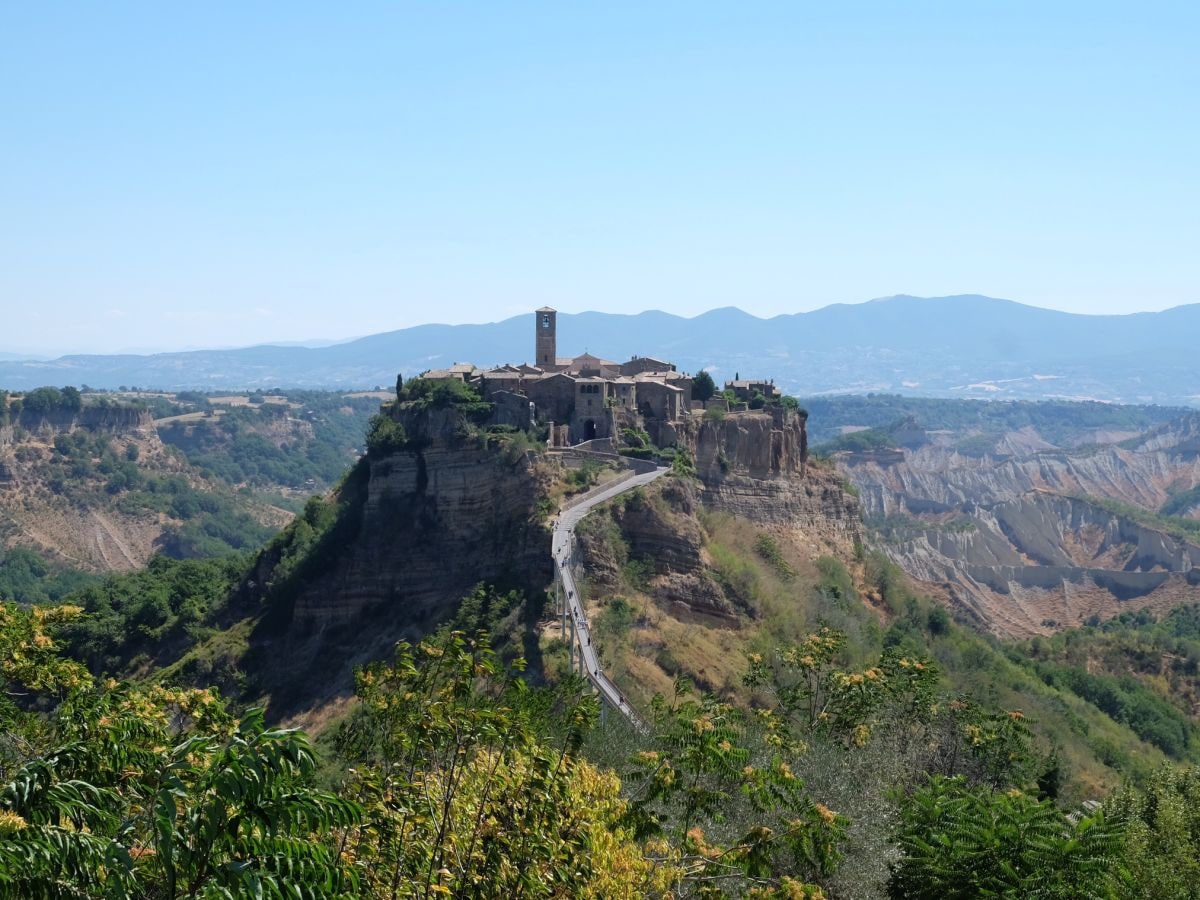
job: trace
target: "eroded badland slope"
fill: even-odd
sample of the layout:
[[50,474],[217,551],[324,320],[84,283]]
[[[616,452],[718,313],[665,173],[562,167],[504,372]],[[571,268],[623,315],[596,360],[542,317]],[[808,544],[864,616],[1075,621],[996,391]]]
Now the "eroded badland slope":
[[161,443],[149,411],[142,408],[104,404],[34,413],[25,411],[0,425],[0,539],[5,547],[26,547],[57,566],[97,573],[139,570],[155,553],[194,557],[254,547],[291,518],[287,512],[234,495],[228,488],[205,478],[179,454]]
[[1073,448],[1055,446],[1030,428],[1000,436],[927,433],[910,426],[887,447],[838,455],[839,464],[861,493],[865,518],[876,528],[884,551],[911,575],[921,580],[985,629],[1005,637],[1026,637],[1145,607],[1160,614],[1177,605],[1200,599],[1200,530],[1189,523],[1189,497],[1200,482],[1200,416],[1189,416],[1140,434],[1093,435],[1094,443]]

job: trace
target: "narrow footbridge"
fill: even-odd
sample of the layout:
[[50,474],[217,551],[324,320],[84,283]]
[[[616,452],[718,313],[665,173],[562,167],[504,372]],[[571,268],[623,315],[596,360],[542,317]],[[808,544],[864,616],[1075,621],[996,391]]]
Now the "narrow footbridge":
[[599,662],[573,572],[579,565],[578,546],[575,531],[576,526],[593,508],[621,494],[652,482],[669,472],[670,467],[651,467],[643,465],[629,470],[618,480],[590,491],[561,511],[554,521],[552,543],[555,572],[555,591],[563,638],[570,632],[568,644],[572,668],[577,664],[581,673],[595,688],[603,701],[602,710],[609,706],[621,713],[641,732],[647,727],[616,686],[604,673]]

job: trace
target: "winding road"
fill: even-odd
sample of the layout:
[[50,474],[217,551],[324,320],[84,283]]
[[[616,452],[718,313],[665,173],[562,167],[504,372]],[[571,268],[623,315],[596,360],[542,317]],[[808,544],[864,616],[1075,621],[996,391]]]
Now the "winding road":
[[582,673],[597,690],[607,704],[621,713],[639,730],[645,730],[645,725],[611,680],[604,673],[599,662],[572,569],[579,563],[575,527],[593,508],[623,493],[653,482],[670,471],[670,467],[660,467],[655,470],[635,475],[601,489],[577,504],[561,511],[553,523],[552,551],[557,579],[556,588],[564,633],[568,626],[571,630],[571,657],[573,664],[577,653]]

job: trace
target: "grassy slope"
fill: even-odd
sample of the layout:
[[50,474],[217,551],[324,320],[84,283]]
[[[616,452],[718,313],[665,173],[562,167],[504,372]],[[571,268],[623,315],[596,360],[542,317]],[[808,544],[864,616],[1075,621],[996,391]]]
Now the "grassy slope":
[[[846,665],[859,666],[874,660],[885,646],[896,644],[932,656],[940,663],[946,692],[971,696],[990,706],[1022,710],[1034,723],[1046,750],[1057,748],[1068,780],[1067,797],[1096,797],[1126,776],[1140,779],[1165,758],[1163,753],[1068,688],[1046,683],[1045,662],[1114,669],[1135,651],[1054,657],[1052,644],[1007,648],[939,616],[935,602],[914,593],[900,572],[875,560],[827,557],[783,532],[770,532],[726,515],[700,514],[705,543],[703,557],[714,580],[737,594],[754,615],[725,619],[662,608],[647,596],[648,566],[636,559],[623,565],[618,591],[605,597],[585,584],[596,640],[610,672],[631,698],[645,703],[655,692],[668,693],[675,676],[687,677],[704,688],[744,702],[750,697],[741,682],[747,653],[766,653],[824,624],[849,634]],[[189,605],[186,589],[164,591],[157,618],[140,621],[131,606],[104,631],[118,644],[107,648],[116,656],[145,653],[130,672],[171,681],[221,685],[247,702],[262,699],[249,660],[260,615],[271,608],[225,607],[211,595],[212,584],[237,577],[233,569],[212,570],[204,608]],[[315,503],[273,543],[281,555],[281,571],[298,573],[328,550],[324,545],[338,534],[339,504],[333,500]],[[538,663],[548,678],[560,675],[566,668],[566,651],[553,626],[544,628]],[[533,623],[516,611],[493,624],[518,647]],[[1193,645],[1165,644],[1154,652],[1169,650],[1200,662],[1200,634]],[[605,526],[603,510],[588,519],[612,541],[622,540],[619,529]],[[163,565],[162,581],[178,585],[182,570]],[[148,629],[147,641],[122,641],[121,637],[136,629]],[[1169,679],[1155,689],[1165,695],[1175,688]],[[764,534],[771,539],[772,552],[764,552]],[[665,503],[651,491],[650,502]],[[1144,673],[1149,685],[1157,675]]]
[[[860,665],[877,658],[885,645],[899,644],[934,657],[942,668],[945,691],[968,696],[989,706],[1022,711],[1032,721],[1045,750],[1057,750],[1068,780],[1067,797],[1097,797],[1128,777],[1139,781],[1166,758],[1160,750],[1070,690],[1047,684],[1022,648],[1008,648],[939,616],[935,602],[915,594],[902,574],[872,558],[859,561],[812,556],[780,532],[771,535],[780,553],[772,561],[760,551],[763,531],[751,523],[719,515],[704,516],[706,556],[716,580],[748,591],[759,616],[731,622],[664,609],[646,594],[645,572],[635,563],[624,567],[620,587],[612,597],[584,588],[601,654],[615,679],[629,695],[644,703],[655,693],[668,693],[674,676],[687,677],[704,688],[744,701],[749,697],[741,682],[747,653],[767,652],[825,624],[849,634],[846,665]],[[551,670],[565,667],[565,653],[557,643],[547,650]],[[614,530],[595,525],[613,540]]]

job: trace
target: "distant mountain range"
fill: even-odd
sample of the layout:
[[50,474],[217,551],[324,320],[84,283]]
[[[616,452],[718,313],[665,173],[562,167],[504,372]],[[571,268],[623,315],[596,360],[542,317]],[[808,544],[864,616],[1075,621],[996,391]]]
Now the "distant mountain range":
[[[937,396],[1030,399],[1050,397],[1200,406],[1200,303],[1153,313],[1099,316],[1064,313],[976,295],[932,298],[897,296],[859,304],[836,304],[811,312],[761,319],[729,306],[688,319],[654,310],[631,316],[596,312],[558,315],[559,355],[587,352],[619,361],[638,353],[670,359],[687,372],[709,367],[716,378],[771,377],[787,392],[804,395],[838,392],[888,392]],[[222,389],[281,387],[350,388],[393,385],[397,371],[407,376],[455,362],[473,362],[481,366],[527,360],[533,356],[533,312],[499,322],[476,325],[423,325],[323,347],[267,345],[237,349],[133,355],[71,355],[52,360],[0,360],[0,387],[19,390],[46,384],[86,384],[95,388]]]

